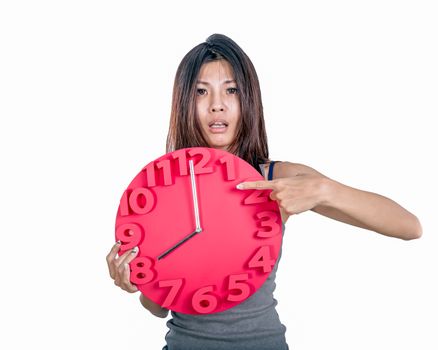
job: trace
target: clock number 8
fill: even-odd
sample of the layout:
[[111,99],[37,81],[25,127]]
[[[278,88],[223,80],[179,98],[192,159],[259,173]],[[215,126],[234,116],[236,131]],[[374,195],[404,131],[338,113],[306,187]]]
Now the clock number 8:
[[134,284],[139,285],[145,284],[153,280],[155,277],[156,272],[153,268],[153,260],[148,257],[143,256],[141,257],[137,257],[130,263],[131,269],[131,277],[130,279]]
[[217,307],[218,303],[217,297],[211,294],[205,294],[214,291],[214,286],[208,286],[201,288],[195,292],[192,298],[192,306],[197,313],[203,314],[210,313],[214,311]]

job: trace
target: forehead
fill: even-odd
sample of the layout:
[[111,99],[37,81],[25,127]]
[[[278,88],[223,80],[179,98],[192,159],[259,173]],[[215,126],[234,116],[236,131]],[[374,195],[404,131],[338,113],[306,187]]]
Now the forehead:
[[228,80],[234,80],[234,75],[233,70],[230,64],[225,60],[211,61],[213,62],[204,63],[201,67],[198,79],[202,81],[215,80],[221,80],[219,81]]

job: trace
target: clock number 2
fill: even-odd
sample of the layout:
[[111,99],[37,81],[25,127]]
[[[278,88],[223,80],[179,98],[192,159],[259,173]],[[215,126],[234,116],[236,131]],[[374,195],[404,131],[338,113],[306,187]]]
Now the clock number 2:
[[136,258],[130,263],[131,269],[131,275],[130,280],[135,284],[140,285],[148,283],[154,279],[156,274],[155,270],[153,268],[153,260],[150,258],[145,256],[141,256]]
[[270,246],[261,246],[256,252],[248,263],[249,268],[262,268],[264,273],[270,272],[272,270],[272,266],[275,265],[275,260],[271,258]]
[[269,211],[264,211],[256,214],[257,218],[262,221],[259,221],[260,226],[270,228],[269,230],[259,230],[257,231],[256,236],[262,238],[269,238],[274,236],[281,232],[280,226],[277,221],[278,217],[275,212]]
[[243,203],[246,205],[251,204],[255,204],[264,203],[269,201],[269,195],[265,195],[269,192],[266,191],[258,190],[254,190],[244,199]]
[[197,313],[204,314],[209,313],[215,310],[218,304],[218,300],[216,296],[212,294],[206,294],[214,291],[214,286],[207,286],[197,290],[194,294],[192,298],[192,306]]
[[175,279],[173,280],[162,280],[158,282],[159,287],[162,288],[166,287],[170,287],[169,293],[167,295],[164,301],[161,305],[163,307],[168,307],[172,305],[175,299],[183,284],[183,279]]
[[120,201],[120,215],[125,216],[130,215],[130,211],[136,214],[142,215],[147,213],[151,211],[155,203],[155,199],[153,193],[147,188],[139,187],[132,190],[132,191],[128,196],[128,190],[125,191]]

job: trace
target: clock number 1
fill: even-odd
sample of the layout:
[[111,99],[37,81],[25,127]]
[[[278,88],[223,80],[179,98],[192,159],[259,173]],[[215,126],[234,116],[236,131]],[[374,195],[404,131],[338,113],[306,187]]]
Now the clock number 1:
[[229,181],[235,180],[236,176],[236,175],[233,156],[229,155],[227,155],[219,159],[219,161],[220,163],[225,165],[226,175],[226,180]]

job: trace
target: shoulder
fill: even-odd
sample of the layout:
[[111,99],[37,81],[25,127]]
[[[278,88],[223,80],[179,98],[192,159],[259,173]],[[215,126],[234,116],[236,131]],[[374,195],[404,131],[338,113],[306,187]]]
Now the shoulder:
[[[318,171],[311,167],[300,163],[294,163],[286,161],[276,161],[274,165],[273,176],[274,179],[278,178],[291,177],[306,174],[320,174]],[[267,173],[269,167],[270,161],[264,165],[265,167],[265,173]]]

